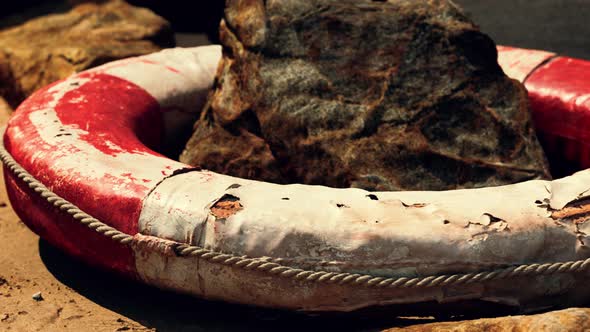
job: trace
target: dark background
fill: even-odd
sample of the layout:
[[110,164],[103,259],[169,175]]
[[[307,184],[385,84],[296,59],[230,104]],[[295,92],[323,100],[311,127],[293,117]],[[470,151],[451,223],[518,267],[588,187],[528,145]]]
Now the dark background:
[[[472,19],[499,44],[554,51],[558,53],[590,60],[590,0],[454,0],[457,4],[461,5]],[[223,0],[195,0],[191,1],[171,0],[128,0],[132,4],[149,7],[170,21],[177,34],[179,46],[190,46],[206,42],[206,33],[215,40],[216,30],[223,6]],[[4,2],[0,17],[0,28],[20,23],[24,19],[47,13],[67,10],[69,4],[84,1],[76,0],[62,1],[32,0],[18,0]]]
[[498,44],[548,50],[563,54],[590,60],[590,0],[455,0],[481,28],[481,30],[490,35]]

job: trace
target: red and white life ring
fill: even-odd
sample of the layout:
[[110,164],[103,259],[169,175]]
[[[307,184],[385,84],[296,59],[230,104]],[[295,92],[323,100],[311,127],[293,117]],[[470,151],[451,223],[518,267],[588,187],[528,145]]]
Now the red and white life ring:
[[[4,162],[8,194],[15,211],[30,228],[52,244],[85,261],[156,286],[194,294],[202,297],[265,306],[314,311],[333,310],[346,311],[374,305],[415,303],[427,301],[448,302],[473,299],[526,306],[542,298],[580,300],[579,293],[589,293],[584,271],[590,266],[590,223],[586,217],[590,208],[584,197],[590,195],[590,169],[553,181],[531,181],[502,187],[436,192],[368,192],[358,189],[340,189],[303,185],[280,185],[241,179],[190,167],[155,152],[165,135],[181,124],[177,120],[191,121],[211,86],[221,51],[219,45],[186,49],[176,48],[140,57],[113,62],[72,76],[41,89],[21,104],[8,123],[1,155]],[[583,168],[590,167],[589,139],[590,109],[590,63],[542,52],[501,47],[500,62],[509,74],[526,82],[540,135],[562,137],[576,146],[552,146],[552,153],[569,158]]]

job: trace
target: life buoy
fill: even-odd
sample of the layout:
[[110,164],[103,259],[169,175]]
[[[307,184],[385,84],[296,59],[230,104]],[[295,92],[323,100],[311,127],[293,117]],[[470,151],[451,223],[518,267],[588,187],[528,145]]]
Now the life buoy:
[[[89,263],[153,285],[213,299],[264,306],[312,311],[347,311],[375,305],[420,303],[429,301],[448,302],[474,299],[522,306],[581,300],[580,294],[590,294],[585,277],[590,264],[589,225],[590,169],[553,181],[532,181],[500,187],[436,192],[369,192],[358,189],[341,189],[304,185],[280,185],[236,178],[190,167],[155,152],[168,132],[173,132],[184,121],[191,124],[213,81],[221,50],[219,45],[186,49],[176,48],[140,57],[113,62],[72,76],[41,89],[20,105],[7,125],[0,155],[5,164],[6,187],[14,210],[31,229],[57,247]],[[590,167],[587,141],[590,130],[579,126],[590,122],[590,63],[545,52],[500,48],[500,62],[509,74],[525,82],[530,94],[540,135],[555,143],[558,136],[576,146],[565,149],[553,145],[551,152],[560,157],[568,157],[581,168]]]

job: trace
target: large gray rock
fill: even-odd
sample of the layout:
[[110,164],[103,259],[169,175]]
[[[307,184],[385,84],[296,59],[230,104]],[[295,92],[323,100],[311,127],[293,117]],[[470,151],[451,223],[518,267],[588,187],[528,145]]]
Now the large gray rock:
[[218,70],[216,83],[192,137],[181,157],[181,161],[231,175],[275,182],[319,184],[337,187],[362,187],[370,190],[445,189],[488,186],[549,177],[546,161],[531,124],[526,92],[521,84],[505,76],[498,64],[495,43],[485,35],[450,1],[286,0],[228,0],[220,33],[223,49],[223,59]]

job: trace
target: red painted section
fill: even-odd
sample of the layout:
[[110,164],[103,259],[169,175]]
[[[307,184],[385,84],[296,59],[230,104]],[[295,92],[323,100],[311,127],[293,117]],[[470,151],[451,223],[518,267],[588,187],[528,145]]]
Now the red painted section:
[[[55,109],[61,122],[66,125],[76,126],[89,132],[80,138],[106,154],[115,155],[120,151],[154,153],[146,145],[157,150],[162,133],[161,117],[157,101],[143,89],[125,80],[105,74],[83,73],[78,76],[84,78],[89,78],[90,82],[85,83],[79,88],[65,94],[57,105]],[[116,144],[118,148],[114,149],[105,143],[106,138]]]
[[543,63],[555,56],[555,54],[550,52],[517,48],[504,46],[498,46],[498,62],[508,76],[523,82],[528,75]]
[[[120,165],[121,171],[90,179],[77,170],[54,167],[55,163],[65,160],[81,150],[74,143],[56,147],[48,144],[41,136],[31,118],[31,114],[42,112],[56,98],[56,93],[48,91],[55,83],[34,94],[21,105],[10,120],[5,138],[5,146],[17,161],[36,178],[58,194],[104,222],[128,234],[137,234],[138,221],[143,199],[155,184],[164,176],[172,172],[173,168],[169,166],[156,171],[158,177],[146,178],[134,177],[127,169],[146,167],[146,165]],[[54,136],[65,135],[78,128],[89,132],[78,137],[106,155],[115,156],[121,152],[152,155],[156,158],[163,157],[148,148],[144,143],[154,147],[161,137],[161,116],[157,101],[143,89],[125,80],[104,74],[85,73],[78,76],[90,80],[61,97],[54,110],[63,126]],[[134,273],[134,261],[131,251],[94,232],[72,221],[71,217],[58,212],[17,181],[7,175],[7,186],[14,208],[26,224],[41,236],[70,253],[93,263],[128,275]],[[105,165],[89,160],[88,169],[117,168],[117,165]],[[176,163],[170,159],[171,166]]]
[[507,47],[498,47],[499,53],[499,61],[506,73],[512,77],[522,78],[529,93],[530,103],[537,134],[549,159],[554,176],[560,177],[582,169],[590,168],[590,61],[563,57],[555,57],[552,53],[541,51],[519,49]]
[[132,249],[119,244],[72,220],[70,216],[63,213],[51,205],[34,192],[11,172],[5,168],[5,177],[7,192],[13,208],[17,213],[19,217],[30,229],[53,245],[63,250],[69,254],[91,265],[110,270],[131,278],[136,278],[135,264]]

